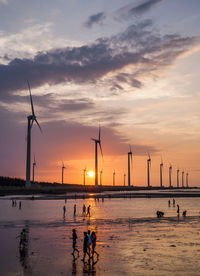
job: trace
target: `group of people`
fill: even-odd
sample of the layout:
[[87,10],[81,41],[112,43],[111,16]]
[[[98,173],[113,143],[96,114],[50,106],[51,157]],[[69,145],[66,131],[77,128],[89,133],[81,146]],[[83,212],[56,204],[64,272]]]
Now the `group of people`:
[[[12,200],[12,207],[16,207],[17,205],[17,201],[13,199]],[[19,209],[21,209],[22,204],[20,200],[19,203]]]
[[[93,230],[92,234],[89,229],[87,232],[84,232],[83,247],[83,256],[82,260],[84,263],[87,254],[90,262],[90,259],[94,260],[94,254],[96,254],[98,260],[99,254],[95,251],[96,245],[96,241],[97,239],[96,234]],[[75,255],[76,253],[78,258],[79,256],[79,250],[78,250],[76,245],[78,236],[77,238],[76,230],[74,228],[72,231],[72,235],[73,245],[72,243],[73,250],[72,254],[74,257],[75,259]]]
[[[91,212],[90,214],[91,210],[91,205],[88,205],[87,208],[85,204],[83,204],[82,213],[83,216],[89,216],[90,218]],[[74,205],[73,210],[74,218],[76,215],[77,207],[75,203]],[[66,207],[64,204],[63,209],[63,215],[65,218],[66,211]]]
[[[160,211],[157,211],[156,214],[158,218],[160,218],[164,216],[164,212]],[[178,203],[177,205],[177,215],[179,218],[180,214],[180,207]],[[186,218],[187,211],[188,210],[184,210],[182,214],[184,218],[185,216]],[[171,205],[171,201],[169,199],[168,201],[168,207],[172,206]],[[173,199],[172,204],[173,202],[173,207],[175,207],[176,201],[175,203],[175,199]]]

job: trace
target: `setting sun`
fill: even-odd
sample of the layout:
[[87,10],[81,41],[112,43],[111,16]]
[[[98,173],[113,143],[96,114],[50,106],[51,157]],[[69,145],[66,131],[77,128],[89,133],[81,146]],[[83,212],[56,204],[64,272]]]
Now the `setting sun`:
[[95,174],[93,171],[89,171],[88,174],[89,177],[93,178]]

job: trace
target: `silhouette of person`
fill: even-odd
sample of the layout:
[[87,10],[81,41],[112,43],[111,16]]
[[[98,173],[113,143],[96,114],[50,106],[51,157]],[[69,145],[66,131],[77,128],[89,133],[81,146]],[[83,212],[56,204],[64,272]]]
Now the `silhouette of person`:
[[90,206],[91,208],[90,204],[87,208],[87,215],[91,216],[90,215]]
[[168,207],[170,207],[171,203],[169,199],[168,202]]
[[19,209],[21,209],[21,200],[19,203]]
[[85,215],[86,211],[86,207],[84,203],[83,205],[83,215]]
[[66,210],[65,204],[63,207],[63,216],[65,216]]
[[76,243],[77,237],[76,231],[74,228],[72,231],[72,237],[73,243],[72,245],[73,249],[73,253],[72,254],[75,258],[75,252],[77,252],[79,258],[79,251],[76,247]]
[[175,207],[175,199],[173,199],[173,207]]
[[185,211],[187,210],[183,211],[183,217],[187,217],[186,216],[187,211]]
[[74,204],[74,216],[76,216],[76,204]]
[[177,214],[179,217],[180,209],[180,208],[178,204],[177,205]]
[[98,258],[99,254],[95,251],[96,246],[96,242],[97,236],[96,238],[96,233],[93,231],[91,235],[92,247],[92,259],[94,256],[94,252],[97,256]]
[[88,237],[87,232],[84,232],[84,236],[83,247],[83,257],[82,261],[85,262],[85,259],[87,253],[89,257],[90,257],[87,251],[88,249]]

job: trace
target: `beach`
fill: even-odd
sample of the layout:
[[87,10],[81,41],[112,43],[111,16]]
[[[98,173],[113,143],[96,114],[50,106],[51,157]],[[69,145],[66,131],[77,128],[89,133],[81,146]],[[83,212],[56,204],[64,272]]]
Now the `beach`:
[[[0,218],[0,227],[1,247],[0,264],[1,270],[0,275],[114,275],[200,275],[199,257],[200,247],[200,227],[199,216],[200,204],[197,198],[177,198],[175,203],[180,205],[180,217],[177,216],[176,207],[168,206],[168,200],[164,198],[115,198],[102,200],[88,199],[67,200],[66,205],[64,200],[22,200],[22,210],[17,207],[12,207],[10,199],[0,200],[1,213]],[[89,230],[97,232],[97,243],[96,250],[99,255],[99,260],[95,259],[95,265],[82,262],[83,232]],[[16,237],[24,226],[28,231],[28,245],[26,255],[21,257],[18,246],[19,241]],[[80,252],[80,257],[74,261],[72,254],[72,244],[71,235],[74,227],[77,231],[77,247]],[[82,204],[91,205],[91,216],[82,216]],[[157,219],[156,210],[164,211],[164,217]],[[73,205],[77,204],[77,217],[73,216]],[[187,217],[183,217],[181,212],[187,208]],[[64,218],[62,208],[65,204],[66,208],[66,214]]]

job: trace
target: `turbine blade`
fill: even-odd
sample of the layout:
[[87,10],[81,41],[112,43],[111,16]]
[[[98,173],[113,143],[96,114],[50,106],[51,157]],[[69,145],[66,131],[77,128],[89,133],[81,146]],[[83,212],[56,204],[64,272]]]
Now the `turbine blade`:
[[38,121],[37,122],[36,116],[34,119],[38,126],[42,134],[42,129],[41,128]]
[[99,142],[99,145],[102,157],[103,159],[103,154],[101,144],[101,142]]
[[101,129],[99,124],[99,141],[101,141]]
[[32,114],[35,118],[34,108],[32,98],[30,86],[28,79],[27,82],[30,96],[31,107],[32,111]]

